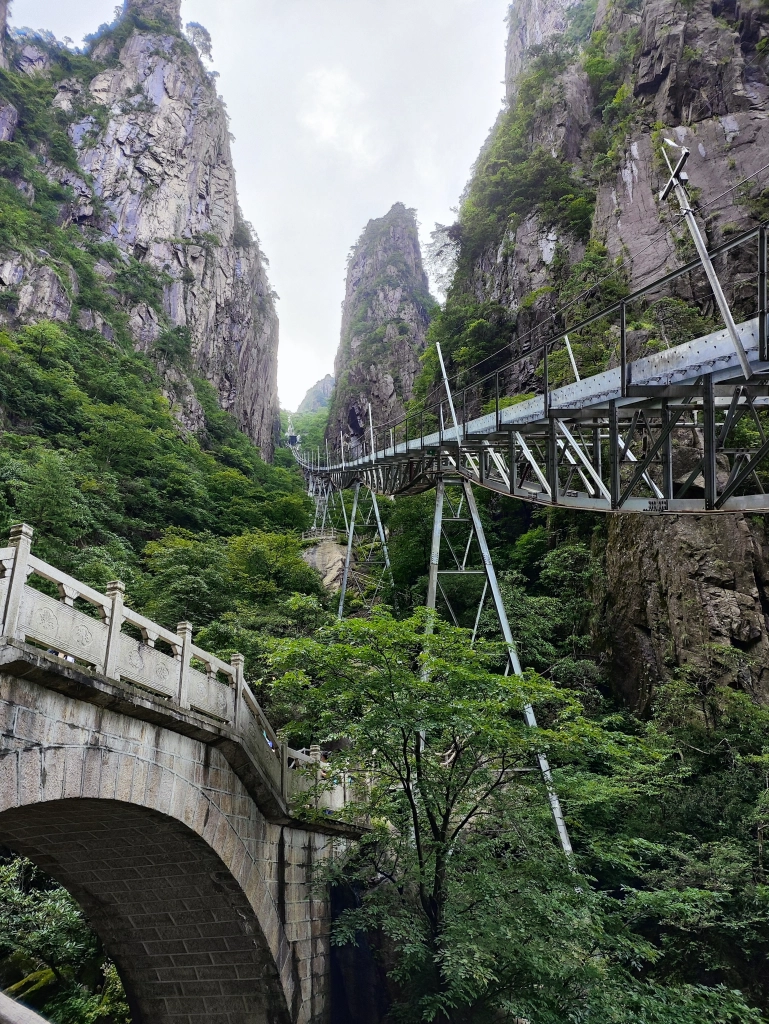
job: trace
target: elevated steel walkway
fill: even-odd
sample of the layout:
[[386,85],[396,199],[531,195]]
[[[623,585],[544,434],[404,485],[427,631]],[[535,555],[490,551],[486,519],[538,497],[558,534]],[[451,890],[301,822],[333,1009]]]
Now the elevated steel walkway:
[[[702,270],[700,261],[693,262],[600,311],[565,331],[553,334],[494,371],[453,393],[447,376],[438,398],[397,424],[371,425],[367,435],[325,461],[294,451],[313,488],[321,479],[335,489],[347,489],[359,482],[377,493],[391,495],[415,493],[433,487],[441,475],[453,474],[485,488],[541,505],[559,505],[596,512],[695,513],[769,510],[769,353],[767,349],[767,234],[764,226],[739,236],[710,254],[713,260],[758,241],[756,315],[736,325],[728,315],[726,328],[632,361],[627,358],[628,312],[675,280]],[[569,338],[600,321],[617,338],[619,353],[616,367],[553,389],[549,387],[549,367],[558,348],[567,345],[575,369]],[[521,399],[503,394],[512,369],[527,361],[530,376],[539,377],[541,394]],[[495,411],[483,413],[484,403]]]

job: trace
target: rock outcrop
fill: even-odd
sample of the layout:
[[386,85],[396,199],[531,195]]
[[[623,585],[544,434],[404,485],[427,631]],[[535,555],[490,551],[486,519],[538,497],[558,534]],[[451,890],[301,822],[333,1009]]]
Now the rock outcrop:
[[327,436],[331,444],[337,444],[341,434],[352,443],[366,435],[369,403],[375,426],[395,421],[403,416],[406,401],[410,398],[424,347],[432,302],[427,278],[423,266],[415,214],[398,202],[384,218],[370,221],[353,250],[348,267],[340,345],[335,362],[335,387],[330,408]]
[[[127,0],[123,19],[91,41],[90,57],[101,69],[93,78],[62,77],[52,102],[58,118],[66,120],[81,172],[57,164],[53,154],[46,158],[46,175],[73,193],[65,217],[92,238],[95,232],[116,245],[137,286],[120,295],[133,343],[157,360],[185,427],[197,430],[204,418],[189,377],[195,374],[213,385],[219,402],[270,459],[278,422],[277,375],[278,320],[260,246],[238,205],[226,110],[196,51],[180,32],[180,0]],[[24,254],[18,319],[69,319],[78,278],[70,284],[60,266],[35,266],[39,253]],[[189,353],[188,363],[169,365],[163,340],[171,331]],[[16,127],[16,111],[0,108],[0,136],[11,139]],[[82,328],[109,332],[90,310],[79,310],[75,318]],[[26,46],[13,58],[18,69],[35,74]],[[112,260],[96,266],[109,285],[120,269]],[[162,298],[156,302],[150,294],[154,288]],[[49,67],[44,45],[40,50]]]
[[[769,150],[769,8],[758,0],[736,4],[731,0],[644,0],[630,5],[619,0],[600,0],[593,25],[584,21],[589,8],[571,0],[519,0],[511,6],[507,64],[507,106],[478,162],[459,223],[464,248],[453,290],[478,303],[497,303],[521,334],[622,259],[637,253],[623,270],[629,290],[689,259],[686,238],[673,210],[657,198],[666,171],[660,150],[661,133],[690,149],[688,170],[695,197],[705,206],[700,225],[713,246],[769,214],[768,172],[739,188],[723,193],[764,166]],[[606,585],[598,597],[603,609],[603,642],[615,686],[638,708],[646,705],[655,684],[675,672],[705,672],[769,696],[769,616],[766,523],[754,516],[643,518],[623,515],[610,517],[605,555]],[[736,259],[723,267],[731,300],[755,310],[754,265],[746,269]],[[678,285],[680,302],[707,311],[709,294],[706,284]],[[521,364],[511,389],[528,390],[534,383],[535,363]],[[481,223],[472,204],[482,203],[496,221],[491,229]],[[497,198],[507,190],[508,208]]]
[[318,543],[302,550],[302,559],[321,575],[324,587],[328,590],[334,592],[340,589],[343,576],[346,554],[346,546],[338,544],[331,540],[323,540]]
[[5,53],[5,42],[7,31],[7,24],[8,6],[9,0],[0,0],[0,67],[4,69],[7,65]]
[[297,409],[297,413],[311,413],[319,411],[328,407],[334,389],[335,379],[331,374],[327,374],[323,379],[319,381],[308,390],[304,398]]
[[125,0],[125,8],[127,12],[141,15],[148,18],[161,20],[178,29],[182,28],[180,14],[181,0]]

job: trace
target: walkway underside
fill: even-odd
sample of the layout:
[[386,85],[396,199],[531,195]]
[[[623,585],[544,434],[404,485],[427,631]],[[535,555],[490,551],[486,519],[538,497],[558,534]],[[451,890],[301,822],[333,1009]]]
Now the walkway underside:
[[730,337],[723,330],[627,364],[624,386],[620,367],[503,408],[498,400],[494,412],[464,421],[459,408],[456,428],[445,403],[444,428],[415,436],[407,423],[390,434],[390,444],[351,460],[308,470],[329,480],[335,488],[346,489],[359,480],[376,492],[391,495],[416,493],[434,487],[439,474],[453,473],[483,487],[535,503],[606,512],[613,511],[699,513],[706,511],[769,511],[769,362],[759,358],[759,319],[737,325],[752,375],[746,380]]

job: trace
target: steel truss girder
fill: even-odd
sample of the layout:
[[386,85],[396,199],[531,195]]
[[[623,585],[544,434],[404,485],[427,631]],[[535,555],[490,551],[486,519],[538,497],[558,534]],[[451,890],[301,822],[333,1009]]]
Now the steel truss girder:
[[[769,511],[769,449],[765,443],[769,427],[769,387],[765,381],[719,383],[708,373],[689,388],[667,389],[668,394],[613,400],[604,407],[572,413],[552,412],[547,421],[521,424],[486,437],[479,434],[403,453],[385,452],[374,464],[316,469],[331,489],[345,489],[359,481],[374,492],[392,495],[415,493],[434,487],[438,474],[451,471],[484,488],[542,505],[559,505],[592,511],[677,512]],[[690,456],[693,448],[698,456],[689,474],[681,475],[682,456]],[[744,420],[750,429],[738,429]]]
[[[750,363],[751,377],[746,381],[727,330],[627,364],[625,377],[613,369],[508,407],[496,403],[496,412],[449,426],[444,416],[436,433],[411,437],[406,423],[405,440],[397,441],[393,431],[387,431],[387,446],[340,464],[303,466],[327,477],[334,489],[345,489],[358,480],[379,494],[415,494],[434,486],[436,475],[446,467],[488,489],[534,503],[603,512],[689,513],[769,510],[769,453],[763,445],[769,422],[769,362],[767,282],[767,232],[762,228],[759,234],[759,316],[735,327]],[[695,447],[701,457],[688,475],[682,475],[681,449]],[[750,430],[735,430],[749,416]],[[377,434],[371,426],[372,448]]]

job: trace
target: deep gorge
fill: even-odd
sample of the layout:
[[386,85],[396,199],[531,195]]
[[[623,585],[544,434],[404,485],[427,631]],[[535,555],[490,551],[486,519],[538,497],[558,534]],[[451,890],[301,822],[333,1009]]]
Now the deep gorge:
[[[367,776],[348,813],[368,831],[342,849],[323,880],[336,912],[329,953],[329,997],[301,1019],[338,1024],[432,1021],[529,1024],[753,1024],[769,1019],[769,912],[765,857],[769,675],[769,535],[764,515],[605,516],[534,506],[479,490],[478,501],[525,676],[508,679],[494,615],[479,617],[477,647],[470,645],[477,595],[459,585],[450,595],[457,624],[424,618],[434,497],[430,492],[381,503],[393,570],[370,615],[361,601],[336,622],[338,574],[324,581],[313,566],[312,503],[281,426],[277,392],[278,316],[258,235],[239,209],[225,107],[180,16],[181,0],[133,0],[80,51],[6,30],[6,2],[0,4],[0,535],[22,519],[35,527],[35,553],[97,589],[123,579],[128,603],[167,628],[192,621],[197,644],[221,656],[245,654],[247,680],[276,727],[298,748],[322,747],[336,773]],[[571,323],[691,257],[681,225],[657,196],[666,174],[659,141],[666,131],[691,149],[690,178],[709,246],[767,219],[769,137],[769,8],[765,1],[645,0],[518,0],[509,7],[505,105],[475,165],[453,225],[437,228],[429,252],[421,249],[415,212],[399,202],[367,223],[350,256],[335,373],[314,387],[292,421],[306,448],[363,444],[370,423],[395,423],[441,384],[435,345],[440,343],[452,377],[515,352],[522,360],[502,378],[507,402],[541,389],[542,369],[523,347],[528,332],[573,302]],[[70,896],[30,864],[1,849],[0,986],[58,1024],[132,1024],[120,972]],[[719,321],[708,289],[687,279],[639,313],[630,330],[636,356],[706,333]],[[530,765],[545,742],[576,850],[570,866],[557,849],[543,787]],[[601,324],[573,341],[586,376],[616,362],[616,338]],[[723,264],[729,299],[740,310],[752,301],[748,268],[731,256]],[[678,443],[674,471],[686,479],[702,437]],[[524,728],[520,709],[536,706],[543,740]],[[442,304],[431,296],[427,269],[450,282]],[[552,364],[557,380],[569,380],[566,360]]]

